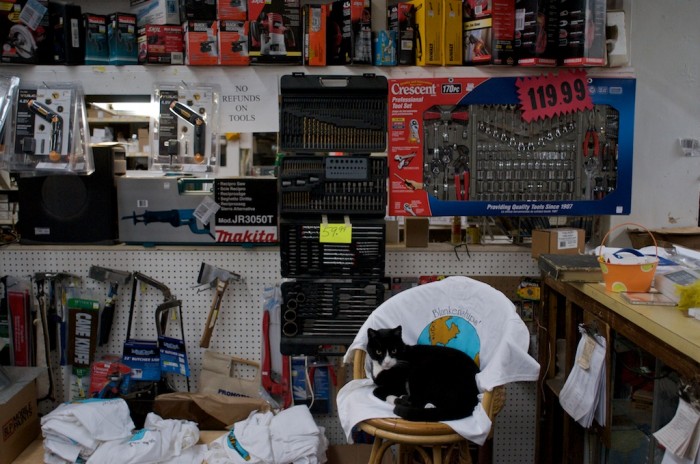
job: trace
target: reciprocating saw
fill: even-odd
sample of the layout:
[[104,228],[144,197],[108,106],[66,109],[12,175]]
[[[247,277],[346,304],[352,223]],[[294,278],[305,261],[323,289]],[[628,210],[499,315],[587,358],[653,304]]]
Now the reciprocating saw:
[[195,234],[207,234],[213,238],[215,237],[211,232],[208,227],[200,224],[194,214],[195,209],[171,209],[173,210],[153,211],[146,211],[141,214],[132,213],[132,215],[122,217],[122,220],[128,219],[132,219],[134,224],[141,223],[147,225],[150,223],[168,223],[174,227],[188,226],[191,232]]

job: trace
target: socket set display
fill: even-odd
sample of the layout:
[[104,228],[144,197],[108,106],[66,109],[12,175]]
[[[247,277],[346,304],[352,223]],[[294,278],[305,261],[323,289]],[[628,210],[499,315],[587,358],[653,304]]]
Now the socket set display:
[[280,216],[287,217],[314,214],[349,214],[370,217],[384,217],[386,210],[386,182],[387,166],[385,157],[373,157],[358,155],[334,156],[299,155],[282,157],[278,177],[280,196]]
[[297,73],[282,76],[280,86],[279,137],[281,150],[299,153],[330,152],[360,153],[383,152],[386,146],[387,112],[387,81],[385,77],[368,74],[360,76],[318,76]]
[[[383,220],[352,220],[351,241],[348,243],[326,243],[321,241],[321,220],[280,221],[281,277],[306,278],[327,278],[331,277],[344,278],[350,277],[373,278],[380,278],[384,276],[385,256],[385,224]],[[329,223],[335,222],[329,217]]]
[[[512,201],[552,201],[599,200],[615,190],[617,179],[617,154],[619,118],[618,111],[606,105],[596,105],[593,110],[527,123],[522,121],[521,112],[516,105],[472,105],[467,108],[454,107],[449,113],[450,117],[435,119],[429,111],[424,124],[423,187],[432,196],[441,200]],[[463,116],[454,119],[455,115],[470,114],[470,127]]]
[[327,279],[323,280],[285,282],[281,284],[282,301],[281,340],[282,354],[300,354],[321,344],[350,344],[361,326],[372,311],[385,300],[385,288],[381,282],[364,279],[350,280]]
[[[393,216],[570,216],[630,214],[631,204],[635,80],[631,78],[602,78],[577,75],[568,71],[560,71],[558,75],[518,79],[513,77],[395,79],[390,81],[388,145],[387,153],[389,176],[388,215]],[[567,98],[576,105],[565,106]],[[579,86],[576,91],[569,81]]]

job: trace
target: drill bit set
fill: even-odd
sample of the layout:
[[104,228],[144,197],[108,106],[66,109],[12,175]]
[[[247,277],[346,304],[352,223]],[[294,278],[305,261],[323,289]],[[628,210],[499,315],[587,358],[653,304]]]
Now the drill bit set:
[[[284,355],[316,355],[322,345],[349,345],[367,316],[384,300],[385,230],[387,162],[385,156],[371,156],[371,152],[384,152],[386,145],[387,111],[387,79],[369,74],[358,76],[308,76],[300,73],[282,77],[281,84],[279,141],[281,150],[291,152],[282,158],[278,170],[281,270],[282,277],[293,279],[282,284],[283,302],[280,324],[282,331],[280,348]],[[330,151],[343,152],[342,156],[330,156]]]
[[308,214],[331,214],[337,212],[376,217],[384,217],[386,208],[386,157],[348,156],[337,157],[327,156],[309,156],[299,155],[282,158],[278,175],[280,188],[280,213],[286,216],[302,216]]
[[360,76],[305,76],[302,72],[281,77],[280,132],[280,149],[300,153],[307,153],[337,151],[348,153],[360,153],[383,152],[386,146],[387,81],[385,77],[368,74]]
[[314,345],[323,344],[337,344],[343,340],[352,340],[360,327],[372,311],[384,301],[385,289],[381,283],[365,279],[349,280],[303,281],[286,282],[281,285],[282,300],[282,335],[287,338],[287,343],[296,347],[289,350],[296,353],[303,349],[304,340],[311,340]]

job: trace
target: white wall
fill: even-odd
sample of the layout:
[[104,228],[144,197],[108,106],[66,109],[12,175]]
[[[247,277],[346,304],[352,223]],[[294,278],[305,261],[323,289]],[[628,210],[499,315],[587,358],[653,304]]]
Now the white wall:
[[613,225],[628,221],[636,222],[650,228],[698,225],[698,207],[700,187],[700,157],[690,158],[682,156],[678,143],[678,138],[687,137],[700,139],[700,23],[700,0],[659,1],[655,0],[637,0],[632,2],[632,15],[628,22],[631,27],[631,46],[632,64],[637,80],[633,175],[632,212],[631,216],[615,217],[611,220]]

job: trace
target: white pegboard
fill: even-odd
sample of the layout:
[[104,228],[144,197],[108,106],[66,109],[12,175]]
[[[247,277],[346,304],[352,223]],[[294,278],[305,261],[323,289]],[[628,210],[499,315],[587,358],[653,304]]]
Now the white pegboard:
[[[231,283],[225,295],[217,324],[210,345],[210,349],[257,361],[261,358],[261,330],[263,289],[281,282],[279,248],[203,248],[191,249],[123,247],[88,247],[82,248],[13,246],[0,250],[0,275],[28,277],[38,272],[67,272],[80,277],[84,296],[104,300],[109,285],[89,278],[89,268],[93,265],[132,272],[137,271],[166,285],[182,303],[187,351],[192,373],[191,388],[196,391],[204,349],[198,345],[213,296],[213,289],[196,287],[199,270],[202,262],[240,274],[243,280]],[[442,247],[437,252],[431,247],[412,250],[402,248],[386,249],[386,276],[412,276],[438,274],[483,276],[536,276],[540,273],[527,248],[513,251],[490,250],[480,247],[467,253],[462,247],[456,254],[451,247]],[[521,457],[534,455],[534,387],[527,384],[508,386],[506,406],[496,422],[495,435],[496,443],[495,464],[528,462]],[[137,314],[132,335],[148,339],[156,339],[154,310],[163,300],[160,291],[150,288],[143,293],[137,288]],[[131,289],[130,284],[120,287],[114,323],[109,344],[98,349],[96,355],[121,354],[123,342],[126,336]],[[344,443],[345,439],[336,414],[317,417],[317,422],[324,427],[329,441],[334,444]],[[180,390],[185,390],[185,382],[181,379],[175,384]],[[63,379],[62,372],[56,372],[59,380]],[[178,329],[171,320],[168,327]]]

